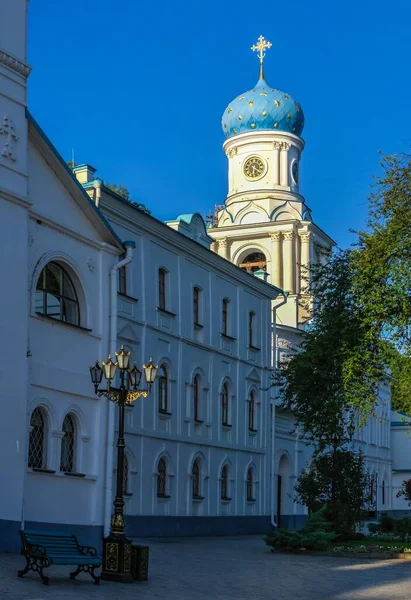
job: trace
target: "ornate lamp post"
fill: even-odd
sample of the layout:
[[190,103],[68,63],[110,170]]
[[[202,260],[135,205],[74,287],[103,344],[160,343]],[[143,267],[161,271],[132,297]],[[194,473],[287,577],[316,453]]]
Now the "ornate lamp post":
[[[123,483],[123,472],[125,443],[124,434],[125,406],[131,404],[140,397],[147,397],[150,392],[157,373],[158,367],[154,365],[151,358],[147,365],[143,365],[143,369],[147,386],[147,389],[139,389],[142,373],[134,363],[133,368],[129,368],[130,354],[121,346],[120,352],[115,352],[117,362],[113,362],[109,354],[107,362],[102,362],[102,368],[97,361],[90,369],[91,380],[94,385],[96,395],[106,397],[117,404],[119,408],[119,414],[117,448],[117,471],[116,494],[114,502],[114,510],[111,520],[110,535],[103,540],[103,564],[101,577],[107,580],[125,582],[134,582],[131,572],[131,543],[125,533]],[[117,370],[119,369],[120,387],[111,386]],[[104,375],[107,382],[107,389],[98,389]]]

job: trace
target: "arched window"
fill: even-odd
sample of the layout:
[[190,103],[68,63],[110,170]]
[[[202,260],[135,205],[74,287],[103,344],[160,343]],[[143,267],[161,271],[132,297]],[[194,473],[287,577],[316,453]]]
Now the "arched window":
[[248,331],[248,345],[252,347],[255,346],[255,334],[254,329],[255,313],[252,311],[249,312]]
[[228,312],[229,300],[225,298],[222,301],[222,329],[221,333],[227,336],[228,334],[229,322],[228,324],[229,319]]
[[46,418],[44,412],[41,408],[36,408],[32,413],[30,421],[29,447],[28,456],[28,467],[41,469],[46,468]]
[[247,501],[253,501],[255,500],[254,495],[254,483],[253,474],[253,470],[251,467],[247,470],[246,489],[246,495]]
[[157,497],[165,497],[167,489],[167,465],[166,460],[163,456],[158,462],[157,475]]
[[256,431],[255,424],[255,394],[252,390],[249,395],[248,412],[248,423],[249,431],[253,432]]
[[168,413],[168,376],[166,367],[163,364],[160,369],[158,381],[158,390],[159,412],[164,413]]
[[229,493],[229,469],[228,465],[224,465],[221,472],[221,500],[230,500]]
[[200,325],[200,292],[201,292],[200,288],[196,287],[194,287],[193,292],[193,315],[194,325]]
[[193,393],[194,415],[194,421],[199,422],[201,421],[200,414],[199,397],[200,379],[198,375],[197,374],[194,378],[193,387]]
[[64,420],[62,429],[64,433],[61,444],[61,458],[60,469],[61,471],[71,473],[75,471],[75,459],[76,431],[76,424],[73,415],[67,414]]
[[229,393],[228,384],[224,382],[222,389],[221,397],[222,413],[222,425],[226,426],[230,426],[229,416]]
[[261,252],[254,252],[247,255],[239,265],[240,268],[248,272],[253,273],[258,270],[266,270],[267,263],[265,255]]
[[158,272],[159,297],[159,308],[162,310],[166,310],[166,273],[165,269],[160,268]]
[[200,463],[199,459],[196,459],[193,464],[192,471],[192,495],[194,499],[196,498],[200,498],[201,496],[201,482],[200,478],[201,470]]
[[50,262],[45,266],[41,272],[37,283],[36,292],[35,308],[36,312],[66,323],[79,326],[80,324],[80,315],[79,304],[75,288],[69,276],[63,267],[59,264],[55,262]]
[[123,494],[128,494],[129,492],[129,462],[127,454],[124,454],[123,467],[123,480],[122,478],[123,484]]

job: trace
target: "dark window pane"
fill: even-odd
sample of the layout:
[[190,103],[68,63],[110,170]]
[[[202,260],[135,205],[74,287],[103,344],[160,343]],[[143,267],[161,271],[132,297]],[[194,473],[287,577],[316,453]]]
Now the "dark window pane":
[[75,443],[76,431],[74,418],[69,414],[64,418],[63,427],[64,437],[62,438],[61,451],[61,461],[60,470],[64,472],[74,472],[75,460]]
[[45,421],[43,412],[40,408],[36,408],[33,412],[31,417],[30,424],[29,447],[28,466],[31,468],[45,468]]
[[46,293],[46,314],[49,316],[61,320],[61,298],[49,293]]
[[167,471],[167,467],[165,459],[161,458],[158,463],[157,482],[157,496],[166,496],[166,485]]
[[36,291],[35,300],[35,311],[44,314],[46,313],[45,299],[44,292],[41,290],[37,289]]
[[74,301],[64,298],[62,302],[63,302],[63,309],[62,320],[65,322],[76,325],[79,325],[79,315],[78,304]]
[[56,295],[62,295],[62,270],[60,266],[55,263],[49,263],[46,267],[45,289],[50,293]]

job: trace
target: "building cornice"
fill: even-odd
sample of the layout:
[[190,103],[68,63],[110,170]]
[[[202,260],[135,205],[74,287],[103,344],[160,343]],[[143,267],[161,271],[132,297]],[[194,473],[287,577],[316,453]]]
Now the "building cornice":
[[30,75],[32,68],[24,62],[18,59],[17,58],[1,49],[0,50],[0,64],[1,64],[14,71],[18,74],[26,78]]

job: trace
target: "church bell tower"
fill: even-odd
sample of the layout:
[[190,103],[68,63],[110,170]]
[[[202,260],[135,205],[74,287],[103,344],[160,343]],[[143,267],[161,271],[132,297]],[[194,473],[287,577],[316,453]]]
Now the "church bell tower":
[[264,58],[271,44],[262,35],[251,49],[257,53],[260,65],[259,79],[252,89],[237,96],[225,109],[222,119],[222,128],[226,139],[223,146],[228,162],[228,192],[223,206],[219,207],[208,233],[215,239],[214,250],[227,259],[250,272],[265,271],[264,279],[288,292],[288,304],[279,310],[279,316],[285,325],[297,328],[302,327],[306,316],[299,301],[305,292],[307,268],[310,262],[316,260],[320,247],[329,248],[334,242],[312,223],[311,213],[300,191],[300,162],[305,143],[301,136],[304,125],[304,115],[301,105],[289,94],[272,87],[266,82],[264,72]]

